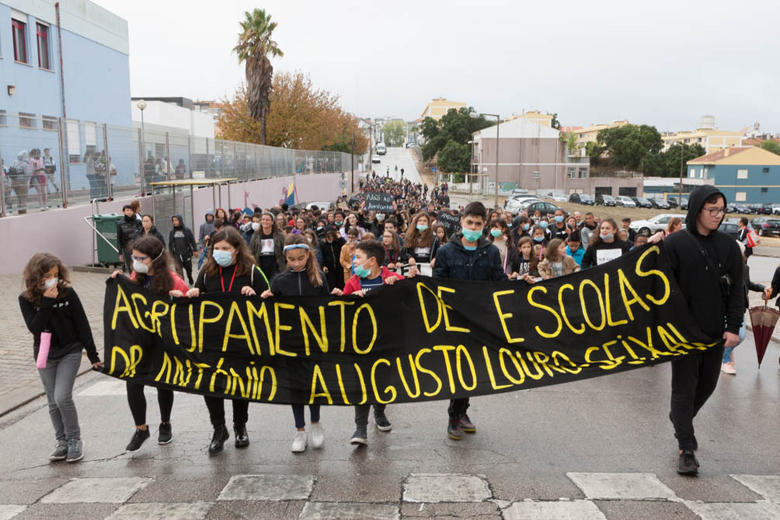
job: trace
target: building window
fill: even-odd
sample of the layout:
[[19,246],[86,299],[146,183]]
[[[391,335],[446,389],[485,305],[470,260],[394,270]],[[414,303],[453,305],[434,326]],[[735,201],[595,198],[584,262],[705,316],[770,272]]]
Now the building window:
[[69,163],[80,163],[80,156],[79,151],[81,148],[81,141],[78,121],[69,120],[66,122],[67,140],[68,148],[70,151],[74,151],[77,153],[69,153]]
[[12,18],[13,48],[14,46],[14,59],[18,62],[27,63],[26,34],[26,24],[23,22]]
[[748,179],[748,170],[746,169],[738,169],[737,172],[737,179]]
[[20,128],[31,129],[36,128],[36,118],[35,114],[23,113],[19,113],[19,124]]
[[735,201],[738,202],[745,202],[746,200],[746,192],[742,191],[743,192],[736,192],[735,197]]
[[43,115],[42,118],[42,127],[44,130],[57,131],[58,127],[57,118],[52,116],[47,116]]
[[40,23],[36,23],[37,34],[38,56],[39,67],[45,69],[50,70],[49,49],[49,27]]
[[762,169],[762,173],[769,173],[769,167],[763,167]]
[[764,193],[768,193],[768,188],[766,187],[762,187],[761,190],[762,195]]
[[576,178],[575,175],[575,168],[567,168],[567,177],[570,179]]
[[7,126],[7,114],[6,110],[0,110],[0,127],[4,127]]
[[581,178],[588,178],[588,169],[586,168],[579,168],[578,173],[578,177]]

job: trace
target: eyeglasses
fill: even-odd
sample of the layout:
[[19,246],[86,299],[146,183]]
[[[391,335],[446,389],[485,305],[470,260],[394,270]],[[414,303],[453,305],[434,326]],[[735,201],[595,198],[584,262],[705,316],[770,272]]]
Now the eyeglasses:
[[703,212],[704,211],[708,212],[711,217],[713,217],[721,215],[725,215],[726,211],[724,207],[714,207],[712,208],[703,208]]
[[140,256],[132,255],[132,259],[137,261],[142,262],[149,258],[149,256]]

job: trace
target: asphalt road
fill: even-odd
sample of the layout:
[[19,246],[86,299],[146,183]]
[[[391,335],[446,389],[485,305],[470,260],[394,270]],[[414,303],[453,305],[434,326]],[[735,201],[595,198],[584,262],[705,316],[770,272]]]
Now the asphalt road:
[[[389,147],[386,154],[381,156],[374,153],[373,158],[380,158],[380,163],[371,165],[378,176],[384,176],[388,174],[388,167],[390,177],[396,180],[401,180],[400,170],[404,168],[404,179],[408,179],[414,183],[421,183],[422,180],[409,150],[402,147]],[[396,165],[398,168],[397,172],[395,169]]]

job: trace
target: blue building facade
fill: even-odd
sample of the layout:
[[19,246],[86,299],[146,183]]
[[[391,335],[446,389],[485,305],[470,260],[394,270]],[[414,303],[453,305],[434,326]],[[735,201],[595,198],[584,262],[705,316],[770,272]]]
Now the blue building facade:
[[688,177],[692,179],[706,179],[712,181],[716,187],[724,193],[729,202],[746,203],[750,204],[759,203],[765,204],[780,203],[780,156],[758,147],[737,147],[712,153],[688,162]]
[[[103,130],[105,125],[115,129],[116,150],[132,150],[129,69],[128,28],[125,20],[86,0],[72,0],[60,3],[60,27],[57,26],[57,13],[54,0],[0,0],[0,156],[8,168],[20,151],[49,148],[60,172],[58,118],[67,117],[62,126],[68,145],[66,156],[70,187],[76,189],[87,187],[85,156],[87,152],[100,152],[104,147]],[[113,162],[126,181],[132,182],[135,153],[125,158],[111,152]]]

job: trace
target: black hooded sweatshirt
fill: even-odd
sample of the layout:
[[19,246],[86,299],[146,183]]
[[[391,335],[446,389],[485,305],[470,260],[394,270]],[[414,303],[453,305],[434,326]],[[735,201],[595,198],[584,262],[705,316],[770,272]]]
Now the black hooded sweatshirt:
[[[724,233],[716,230],[705,236],[700,234],[697,229],[697,218],[707,198],[716,193],[722,196],[725,204],[725,196],[713,186],[705,185],[694,190],[690,197],[686,225],[686,229],[669,235],[664,241],[666,253],[673,273],[695,321],[699,324],[703,332],[714,339],[721,339],[724,331],[737,334],[743,322],[744,310],[744,297],[743,264],[740,251],[736,241]],[[725,295],[720,279],[726,274],[731,281],[730,289]]]
[[185,226],[181,215],[175,215],[180,225],[173,228],[170,233],[168,246],[171,253],[176,257],[186,260],[192,257],[193,253],[198,248],[193,234],[191,230]]

